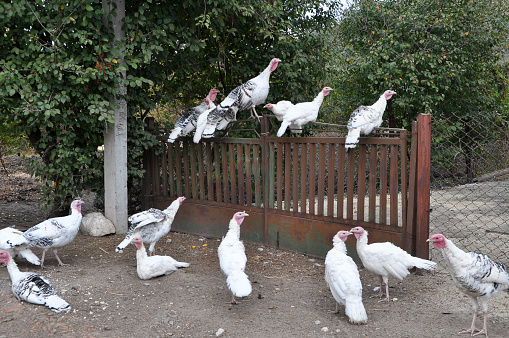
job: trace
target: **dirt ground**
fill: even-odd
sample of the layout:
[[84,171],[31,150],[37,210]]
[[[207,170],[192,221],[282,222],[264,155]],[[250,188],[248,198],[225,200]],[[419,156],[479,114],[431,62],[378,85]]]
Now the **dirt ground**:
[[[156,245],[157,254],[168,255],[191,264],[190,268],[182,269],[170,275],[146,281],[138,279],[136,272],[135,247],[131,245],[121,254],[115,253],[115,247],[124,237],[119,235],[94,238],[79,234],[71,244],[59,250],[59,257],[70,266],[59,267],[52,253],[48,253],[43,274],[50,280],[57,293],[71,305],[72,310],[67,313],[57,314],[44,307],[20,302],[12,295],[10,279],[5,267],[0,267],[0,338],[43,336],[84,337],[113,337],[141,335],[151,337],[214,337],[219,329],[223,329],[222,337],[325,337],[329,336],[426,337],[454,337],[459,330],[470,326],[472,311],[471,302],[455,288],[448,273],[441,267],[434,273],[412,274],[402,281],[390,280],[391,303],[379,302],[373,290],[378,280],[369,271],[359,269],[364,288],[363,297],[369,324],[359,326],[349,324],[341,306],[338,314],[334,314],[335,302],[324,280],[324,259],[246,243],[247,264],[246,271],[253,284],[253,294],[240,300],[238,305],[230,305],[231,296],[219,267],[217,255],[218,239],[172,232]],[[35,202],[38,197],[36,188],[31,178],[21,172],[23,165],[18,158],[6,158],[10,177],[0,168],[0,228],[14,225],[22,231],[46,218]],[[489,337],[506,337],[509,330],[508,292],[490,301]],[[18,258],[19,270],[41,272],[40,268]],[[83,205],[83,214],[94,211],[89,202]],[[39,256],[42,251],[33,249]],[[228,223],[225,219],[225,233]]]

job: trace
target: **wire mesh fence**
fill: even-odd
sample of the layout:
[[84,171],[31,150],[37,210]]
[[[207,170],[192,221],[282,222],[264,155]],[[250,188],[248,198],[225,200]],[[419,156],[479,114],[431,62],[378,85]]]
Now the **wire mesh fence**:
[[[505,120],[496,113],[476,113],[468,115],[451,115],[446,118],[434,118],[432,128],[431,179],[431,199],[430,234],[442,233],[464,251],[473,251],[486,254],[492,259],[509,265],[509,129]],[[442,256],[435,250],[431,250],[432,259],[440,260]]]

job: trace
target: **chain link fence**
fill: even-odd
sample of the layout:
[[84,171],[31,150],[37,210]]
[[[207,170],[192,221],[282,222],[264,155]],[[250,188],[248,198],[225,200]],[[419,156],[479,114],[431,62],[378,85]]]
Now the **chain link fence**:
[[[464,115],[451,115],[446,118],[434,117],[432,123],[431,190],[430,234],[441,233],[451,240],[464,251],[472,251],[486,254],[492,259],[509,265],[509,130],[506,119],[495,113],[473,113]],[[439,251],[431,249],[431,257],[435,260],[442,260]]]

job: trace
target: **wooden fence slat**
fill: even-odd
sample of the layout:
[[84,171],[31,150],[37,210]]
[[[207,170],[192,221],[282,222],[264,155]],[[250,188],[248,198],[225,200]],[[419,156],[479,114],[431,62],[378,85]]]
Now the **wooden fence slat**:
[[402,227],[406,228],[407,224],[408,192],[408,178],[407,155],[407,138],[408,136],[406,130],[401,132],[400,137],[401,137],[400,154],[401,170],[400,174],[401,180],[401,185],[402,207]]
[[[174,142],[175,146],[175,156],[176,174],[175,181],[176,179],[176,184],[177,196],[185,196],[183,193],[182,178],[183,174],[182,172],[182,168],[181,143],[180,141],[176,141]],[[184,181],[185,179],[185,174],[184,176]],[[189,197],[189,195],[186,196]]]
[[390,145],[390,169],[389,178],[390,210],[390,225],[398,227],[398,208],[399,200],[398,196],[399,192],[399,179],[398,157],[398,146]]
[[329,150],[328,163],[327,177],[328,181],[327,198],[327,216],[334,216],[334,196],[335,172],[334,168],[336,161],[335,162],[336,147],[333,143],[329,143],[328,146]]
[[[275,170],[276,156],[276,151],[274,143],[268,143],[267,147],[269,150],[268,158],[269,156],[268,167],[263,170],[267,170],[269,183],[270,184],[266,185],[268,190],[266,194],[268,198],[268,208],[274,209],[275,205],[274,199],[275,195],[274,189],[276,185],[276,175],[277,171]],[[276,191],[280,191],[277,189],[276,187]],[[280,207],[277,208],[280,209]],[[265,202],[265,197],[264,200]]]
[[237,179],[236,174],[235,167],[233,164],[235,163],[235,151],[234,144],[230,144],[228,145],[229,155],[229,163],[233,165],[229,166],[230,172],[230,180],[231,180],[230,184],[231,192],[230,194],[231,198],[231,203],[233,204],[237,204],[238,202],[237,189]]
[[318,210],[317,215],[324,215],[324,211],[325,181],[325,169],[326,171],[325,158],[326,153],[325,150],[325,143],[319,144],[318,179]]
[[205,172],[207,184],[207,190],[206,194],[207,198],[210,202],[214,200],[214,190],[213,186],[214,184],[212,175],[213,175],[212,153],[212,143],[206,143],[205,148],[205,154],[206,160],[205,158],[206,167]]
[[348,152],[347,173],[347,219],[353,220],[353,206],[354,192],[355,170],[355,148],[349,148]]
[[338,219],[344,219],[344,189],[345,167],[345,157],[346,153],[344,145],[340,143],[338,151],[338,163],[337,174],[338,178],[337,189],[336,196],[337,194],[337,211],[336,211]]
[[260,150],[259,152],[260,147],[258,145],[254,145],[253,148],[254,159],[253,168],[253,173],[255,188],[255,205],[258,207],[262,207],[261,194],[262,189],[261,184],[261,180],[260,169],[261,171],[260,162]]
[[299,183],[298,185],[299,179],[299,175],[298,177],[299,169],[299,145],[297,144],[293,144],[292,151],[292,156],[293,164],[291,169],[292,175],[292,182],[293,180],[292,188],[292,195],[293,213],[296,214],[299,212],[298,203]]
[[283,192],[283,153],[282,149],[283,145],[281,143],[277,143],[276,146],[276,162],[277,160],[276,169],[276,187],[277,208],[278,210],[282,210],[282,206],[283,198],[282,196]]
[[175,180],[176,182],[175,175],[174,152],[174,148],[173,145],[167,147],[168,168],[168,180],[169,192],[170,196],[174,197],[176,196],[175,185]]
[[216,180],[215,185],[215,194],[216,192],[215,200],[219,202],[223,201],[222,196],[221,178],[220,173],[221,173],[220,166],[220,154],[219,150],[220,150],[219,144],[215,143],[213,144],[214,162],[213,160],[214,165],[215,175]]
[[241,144],[237,144],[237,166],[238,188],[238,200],[239,205],[245,205],[244,184],[245,184],[244,167],[244,163],[243,148]]
[[190,183],[189,184],[190,180],[189,174],[190,176],[189,167],[189,143],[185,142],[184,141],[183,148],[183,158],[182,158],[184,166],[184,186],[185,196],[191,196]]
[[166,141],[161,143],[162,149],[162,172],[161,170],[162,178],[162,195],[164,196],[168,196],[168,189],[169,191],[168,184],[168,176],[167,155],[167,145]]
[[380,217],[379,224],[387,224],[387,154],[387,146],[382,144],[380,154],[381,152],[380,159],[380,198],[379,202],[380,206]]
[[369,193],[368,191],[369,197],[369,216],[368,221],[372,223],[376,223],[376,187],[378,155],[377,150],[377,145],[370,145],[370,164],[369,187]]
[[[196,160],[197,155],[196,150],[197,152],[197,148],[195,143],[191,143],[189,148],[190,152],[190,157],[191,179],[191,185],[192,197],[193,199],[197,199],[199,198],[198,193],[197,172],[197,158]],[[200,150],[200,156],[202,153],[200,148]],[[201,143],[200,146],[201,148]],[[201,160],[200,163],[201,165]]]
[[[289,175],[284,175],[284,202],[285,200],[284,210],[288,211],[290,210],[291,202],[291,176],[288,171]],[[291,144],[289,143],[285,143],[284,146],[284,156],[285,168],[291,168]],[[291,169],[288,169],[289,172]]]
[[245,171],[246,193],[246,205],[250,206],[253,202],[252,176],[251,169],[252,165],[251,158],[251,149],[250,145],[246,144],[245,146],[244,144],[244,151]]
[[357,204],[357,215],[356,219],[361,221],[365,220],[364,210],[365,204],[365,191],[366,171],[366,167],[367,149],[365,144],[360,144],[359,147],[358,170],[357,169],[358,181]]
[[301,175],[300,190],[300,213],[306,213],[307,211],[308,198],[307,197],[307,189],[308,183],[307,185],[308,165],[307,157],[309,145],[304,143],[301,146],[301,166],[300,164],[301,169],[300,173]]
[[316,176],[316,144],[310,144],[309,159],[309,214],[314,215],[315,213],[315,192],[316,184],[315,186]]
[[225,143],[221,143],[221,155],[222,163],[223,183],[223,195],[224,201],[225,203],[229,203],[231,202],[229,194],[229,186],[231,183],[229,182],[228,159],[228,155],[227,146]]

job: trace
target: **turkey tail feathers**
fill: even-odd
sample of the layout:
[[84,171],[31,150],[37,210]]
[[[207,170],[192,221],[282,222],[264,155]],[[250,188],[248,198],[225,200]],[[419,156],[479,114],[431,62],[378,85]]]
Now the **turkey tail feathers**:
[[51,295],[46,298],[46,300],[45,305],[53,311],[59,313],[63,311],[69,311],[71,308],[69,304],[57,295]]
[[126,246],[130,243],[131,243],[131,239],[128,235],[116,248],[115,251],[121,253],[122,253]]
[[349,322],[353,324],[366,324],[368,319],[367,314],[364,307],[361,299],[351,300],[347,299],[345,305],[345,312],[346,314],[349,318]]
[[168,138],[168,142],[173,143],[180,134],[180,133],[182,129],[181,127],[175,127],[170,134]]
[[38,257],[29,249],[24,249],[26,250],[18,251],[18,252],[21,256],[25,258],[26,260],[35,265],[40,265],[40,261]]
[[433,270],[436,268],[437,264],[437,263],[424,259],[413,257],[413,259],[412,263],[416,268],[429,270]]
[[234,270],[236,271],[231,272],[228,277],[226,281],[229,288],[236,297],[244,297],[249,295],[252,291],[252,287],[247,275],[243,271],[239,270]]
[[355,148],[357,143],[359,142],[360,133],[360,129],[356,128],[352,129],[349,129],[348,134],[345,140],[345,148]]

